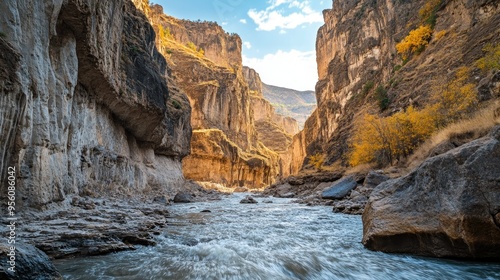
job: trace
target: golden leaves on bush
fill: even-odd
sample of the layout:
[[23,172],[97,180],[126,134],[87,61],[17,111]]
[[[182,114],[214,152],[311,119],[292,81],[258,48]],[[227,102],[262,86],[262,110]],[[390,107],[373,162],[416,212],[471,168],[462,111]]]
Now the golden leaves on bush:
[[407,157],[422,143],[443,126],[467,115],[477,103],[477,95],[474,85],[467,82],[470,71],[466,66],[458,69],[453,79],[449,83],[435,91],[433,98],[436,102],[419,110],[411,106],[404,110],[387,117],[380,117],[376,115],[367,114],[356,125],[354,134],[351,140],[351,151],[349,155],[349,163],[353,166],[375,162],[381,165],[392,164],[398,160]]
[[422,25],[414,30],[410,31],[409,35],[402,40],[401,42],[396,45],[397,52],[402,56],[403,60],[407,60],[412,54],[416,53],[420,53],[428,44],[432,37],[432,32],[433,32],[431,27],[427,25]]

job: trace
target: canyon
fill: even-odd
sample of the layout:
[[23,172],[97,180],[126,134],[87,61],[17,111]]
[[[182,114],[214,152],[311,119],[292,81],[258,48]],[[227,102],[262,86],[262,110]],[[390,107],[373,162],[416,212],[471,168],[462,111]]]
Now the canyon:
[[[48,1],[6,0],[0,5],[0,84],[0,176],[7,179],[9,167],[15,167],[16,196],[15,209],[25,220],[19,236],[38,247],[21,247],[23,253],[43,262],[47,262],[46,253],[55,259],[136,249],[133,245],[155,245],[157,236],[168,226],[168,206],[177,194],[190,196],[193,201],[221,200],[221,195],[212,189],[264,191],[262,195],[299,199],[301,203],[329,205],[337,212],[363,215],[363,245],[370,250],[431,256],[499,260],[499,162],[500,70],[481,71],[476,66],[488,44],[500,45],[500,4],[494,0],[446,0],[435,2],[433,34],[426,47],[409,59],[402,59],[395,46],[423,22],[418,11],[430,1],[378,0],[334,1],[331,9],[323,10],[324,24],[318,31],[316,43],[318,81],[314,92],[300,92],[264,84],[256,71],[242,64],[242,39],[236,34],[229,34],[215,22],[181,20],[165,14],[162,7],[144,0],[97,1],[55,0]],[[414,164],[403,159],[388,167],[351,168],[348,159],[356,126],[366,113],[389,117],[410,108],[422,108],[433,103],[433,92],[442,81],[450,81],[463,65],[471,68],[470,82],[481,106],[491,105],[493,125],[477,135],[455,133]],[[387,108],[378,107],[375,87],[387,91]],[[0,198],[7,202],[8,184],[1,184]],[[316,155],[324,156],[324,163],[315,168],[312,158]],[[3,258],[8,248],[0,244],[0,254]],[[47,274],[59,277],[52,266]],[[333,196],[324,195],[336,189]]]

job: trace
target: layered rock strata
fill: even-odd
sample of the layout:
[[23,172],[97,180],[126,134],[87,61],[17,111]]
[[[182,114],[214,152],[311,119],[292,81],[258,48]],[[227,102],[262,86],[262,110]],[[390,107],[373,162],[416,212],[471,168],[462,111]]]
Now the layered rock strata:
[[[158,34],[158,46],[169,62],[171,72],[181,89],[187,93],[193,110],[191,120],[194,129],[191,153],[183,162],[184,175],[191,180],[218,183],[231,187],[245,186],[251,188],[259,188],[271,184],[280,173],[281,165],[279,156],[273,149],[262,143],[263,138],[259,134],[257,118],[262,113],[267,122],[272,116],[272,108],[267,102],[263,112],[258,111],[256,101],[261,94],[258,74],[247,69],[243,69],[241,62],[241,40],[238,35],[227,33],[214,22],[194,22],[176,19],[164,14],[161,5],[151,5],[150,19]],[[290,136],[283,133],[283,140],[289,140]],[[288,124],[285,118],[276,121]],[[272,122],[276,126],[282,125]]]
[[[449,79],[456,69],[462,66],[474,66],[474,62],[483,55],[482,49],[486,43],[498,43],[500,20],[499,6],[497,1],[484,0],[478,1],[442,1],[437,9],[434,36],[424,51],[404,64],[394,47],[411,31],[423,23],[418,12],[427,1],[373,1],[369,0],[355,1],[333,1],[333,8],[323,11],[325,23],[318,31],[316,46],[319,81],[316,86],[316,93],[318,108],[307,121],[303,132],[294,139],[294,149],[295,157],[303,159],[308,155],[318,152],[328,153],[328,163],[338,161],[345,162],[354,122],[366,112],[379,113],[374,88],[380,85],[386,88],[390,104],[384,114],[390,114],[412,105],[417,107],[429,104],[429,99],[436,82]],[[481,100],[498,97],[499,93],[490,87],[485,93]],[[485,73],[474,72],[474,80],[480,81]],[[374,85],[372,90],[362,90],[369,84]],[[297,164],[292,169],[300,168],[302,162]],[[441,32],[442,37],[436,37],[437,32]]]
[[[152,190],[174,191],[182,187],[183,179],[180,160],[189,153],[190,127],[190,107],[187,97],[166,81],[166,61],[155,48],[155,34],[146,17],[128,0],[111,1],[1,1],[0,6],[0,66],[0,129],[5,137],[0,138],[1,176],[6,179],[7,166],[16,167],[18,205],[41,207],[50,203],[64,200],[69,195],[82,193],[134,195]],[[6,183],[0,187],[2,195],[6,193]]]

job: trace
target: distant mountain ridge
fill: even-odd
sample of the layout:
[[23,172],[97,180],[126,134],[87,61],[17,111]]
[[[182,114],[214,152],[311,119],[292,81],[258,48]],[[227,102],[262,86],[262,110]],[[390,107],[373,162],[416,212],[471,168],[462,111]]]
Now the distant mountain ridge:
[[306,120],[316,108],[316,97],[314,91],[300,91],[287,88],[264,84],[263,82],[262,87],[262,91],[265,98],[274,106],[277,113],[291,117],[297,120],[300,129],[302,129]]

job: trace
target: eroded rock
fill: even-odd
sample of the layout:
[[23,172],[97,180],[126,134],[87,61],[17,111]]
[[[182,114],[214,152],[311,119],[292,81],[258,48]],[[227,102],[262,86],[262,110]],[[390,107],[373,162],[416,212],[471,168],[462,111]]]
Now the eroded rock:
[[11,244],[4,243],[0,243],[0,279],[11,280],[37,279],[40,280],[62,280],[63,278],[46,254],[32,245],[17,242],[14,244],[15,250],[14,262],[15,260],[14,272],[9,269],[11,267],[9,263],[11,251]]
[[443,154],[428,159],[407,176],[382,183],[374,190],[363,214],[363,244],[369,249],[387,252],[404,253],[442,257],[500,259],[500,226],[495,222],[500,205],[500,126],[496,126],[488,136],[471,142]]

